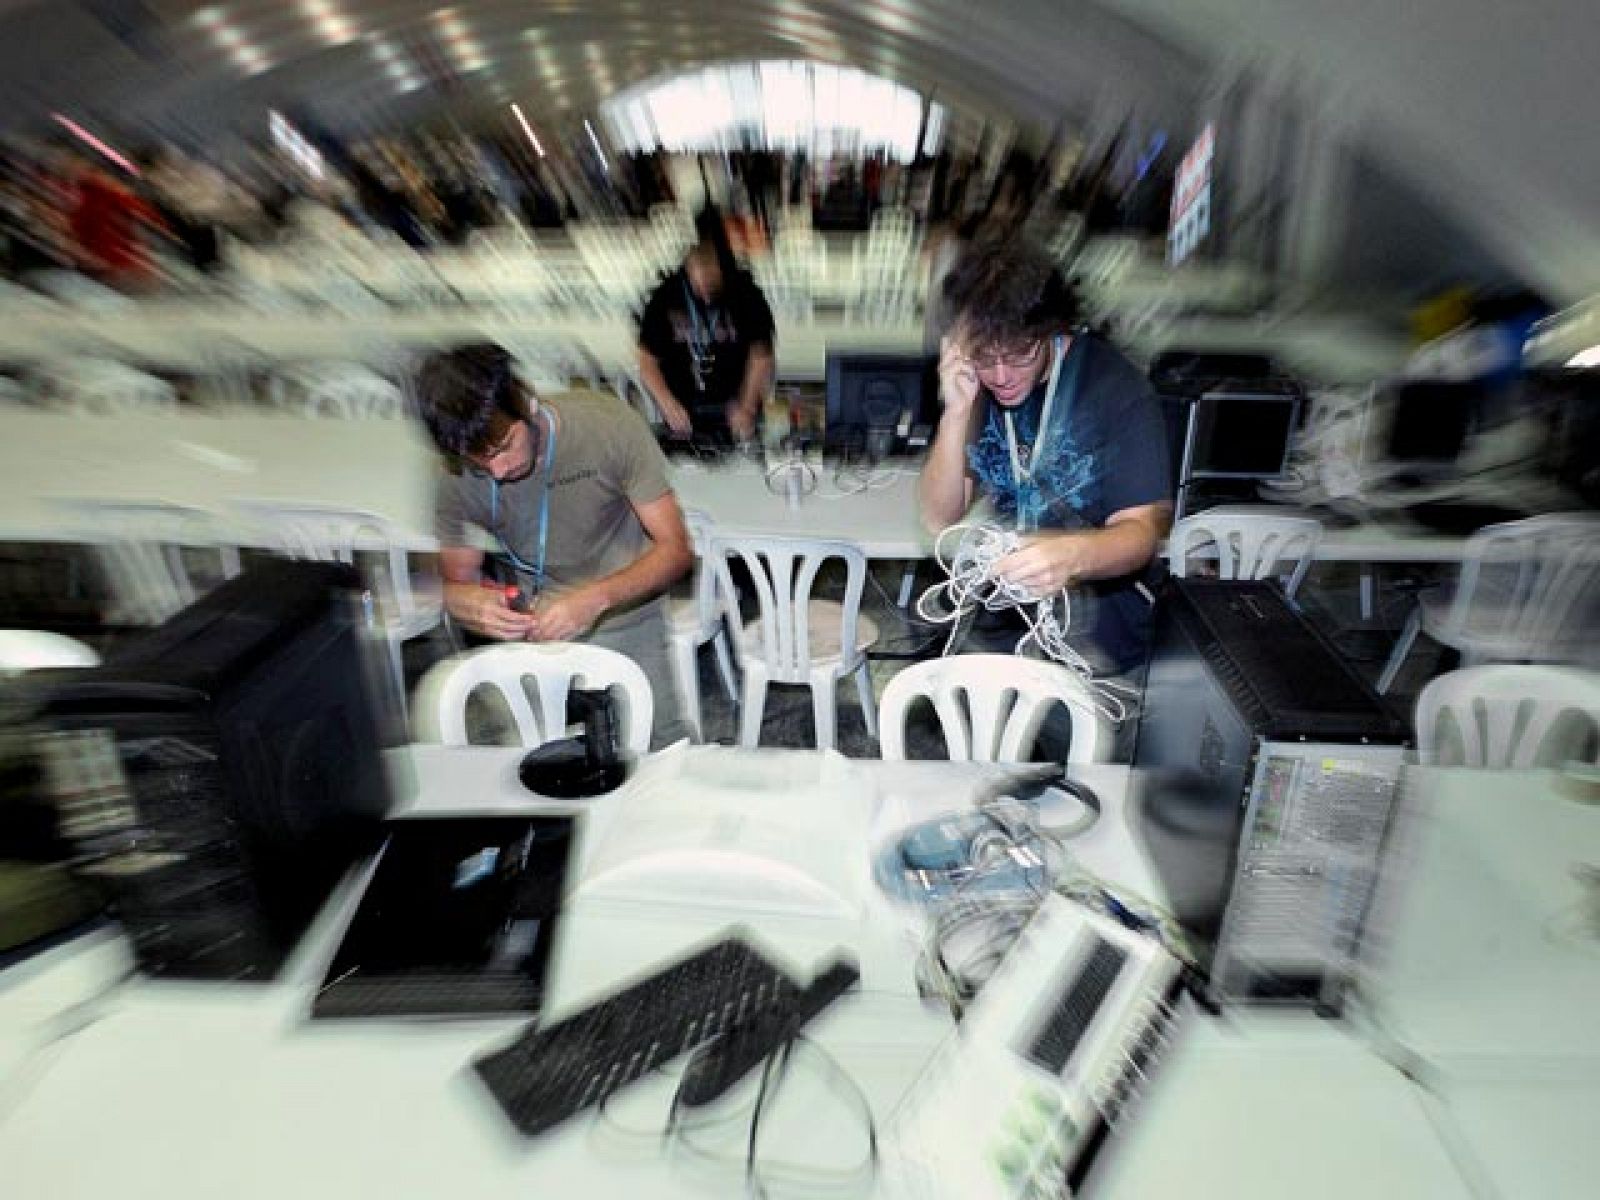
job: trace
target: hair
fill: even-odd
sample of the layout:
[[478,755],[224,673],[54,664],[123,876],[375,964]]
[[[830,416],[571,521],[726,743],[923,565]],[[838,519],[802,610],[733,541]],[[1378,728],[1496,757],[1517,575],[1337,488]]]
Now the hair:
[[697,254],[713,253],[723,276],[726,287],[741,270],[726,229],[723,214],[715,206],[708,204],[695,214],[694,224],[697,242],[690,252]]
[[1012,237],[996,240],[981,240],[968,247],[949,271],[943,286],[944,301],[954,318],[953,328],[960,330],[971,348],[1014,345],[1034,341],[1074,326],[1080,315],[1080,300],[1046,251],[1025,239]]
[[452,458],[462,459],[489,449],[496,419],[507,417],[519,420],[527,417],[522,390],[514,374],[512,357],[503,347],[492,343],[474,343],[430,354],[415,374],[415,395],[419,413],[439,451]]

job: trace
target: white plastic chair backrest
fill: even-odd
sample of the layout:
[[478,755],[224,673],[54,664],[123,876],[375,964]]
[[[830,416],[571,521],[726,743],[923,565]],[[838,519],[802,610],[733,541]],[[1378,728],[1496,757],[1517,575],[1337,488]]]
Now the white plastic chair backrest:
[[502,339],[502,343],[515,360],[517,375],[538,391],[557,392],[568,390],[576,379],[592,389],[600,387],[605,376],[592,355],[578,341],[553,337],[524,337],[510,336]]
[[1279,516],[1274,514],[1209,511],[1184,518],[1175,524],[1169,538],[1169,561],[1172,575],[1186,577],[1189,556],[1202,546],[1215,545],[1218,577],[1228,580],[1262,580],[1278,574],[1278,564],[1293,559],[1295,565],[1287,591],[1293,595],[1309,567],[1322,534],[1321,524],[1313,518]]
[[1026,761],[1043,720],[1058,702],[1066,707],[1072,719],[1068,763],[1102,762],[1110,748],[1110,735],[1085,684],[1068,670],[1054,663],[999,654],[962,654],[915,663],[896,674],[885,687],[879,706],[879,734],[882,757],[887,760],[905,759],[904,728],[912,704],[921,697],[929,699],[939,720],[950,760],[1009,763]]
[[92,648],[76,639],[52,632],[27,629],[0,629],[0,672],[65,667],[91,667],[99,664],[100,658]]
[[358,564],[358,557],[379,556],[384,562],[382,570],[367,573],[368,585],[376,590],[382,614],[404,621],[415,615],[418,608],[412,586],[407,554],[391,523],[376,514],[336,507],[265,500],[237,500],[236,507],[269,545],[291,558]]
[[891,253],[903,250],[911,245],[915,237],[916,223],[914,214],[907,208],[881,208],[874,213],[869,226],[868,243],[870,253]]
[[45,373],[45,389],[52,407],[88,415],[150,414],[171,415],[177,411],[178,401],[175,389],[167,381],[116,361],[105,359],[85,359],[49,368]]
[[[647,676],[631,658],[603,647],[574,643],[507,643],[453,656],[430,669],[419,683],[412,709],[418,740],[454,745],[468,745],[467,699],[481,687],[498,691],[509,709],[522,745],[531,748],[565,735],[568,694],[574,689],[613,691],[618,737],[628,755],[638,758],[648,752],[654,709],[653,693]],[[530,703],[528,683],[532,684],[534,703]]]
[[60,270],[47,270],[34,273],[29,278],[29,282],[40,291],[70,307],[98,315],[126,314],[137,308],[137,301],[109,286],[72,271]]
[[715,629],[723,614],[718,598],[717,574],[709,558],[714,528],[711,518],[701,511],[692,509],[684,511],[684,520],[696,557],[692,584],[696,617],[701,635],[706,636]]
[[83,524],[85,538],[98,549],[113,591],[127,619],[139,623],[158,623],[195,601],[198,593],[183,554],[185,547],[217,550],[220,575],[230,579],[240,570],[238,547],[223,537],[214,514],[204,510],[165,501],[137,501],[83,497],[63,499],[57,502]]
[[719,600],[736,629],[744,627],[729,563],[736,558],[744,563],[756,593],[759,609],[759,635],[755,640],[739,639],[742,649],[758,653],[773,682],[810,683],[811,664],[810,599],[821,567],[831,559],[842,559],[847,573],[841,607],[840,648],[842,669],[850,670],[862,660],[857,648],[859,611],[866,575],[866,558],[860,547],[847,542],[791,538],[712,534],[710,558],[716,573]]
[[1513,769],[1560,765],[1551,759],[1581,753],[1590,763],[1600,761],[1600,675],[1579,669],[1549,666],[1493,665],[1458,670],[1435,678],[1419,693],[1415,714],[1419,762],[1424,764]]
[[1502,649],[1519,657],[1537,657],[1551,653],[1584,637],[1576,619],[1592,590],[1600,584],[1600,517],[1586,513],[1546,515],[1484,527],[1468,539],[1455,592],[1440,631],[1441,638],[1492,638],[1502,642]]
[[405,398],[401,387],[367,366],[355,363],[331,363],[304,366],[283,371],[274,376],[272,387],[276,406],[293,410],[304,416],[344,419],[396,419],[406,414]]

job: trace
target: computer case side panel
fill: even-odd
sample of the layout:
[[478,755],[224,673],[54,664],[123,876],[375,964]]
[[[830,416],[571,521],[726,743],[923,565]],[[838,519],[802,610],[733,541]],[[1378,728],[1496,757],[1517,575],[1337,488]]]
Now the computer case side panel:
[[1256,738],[1169,607],[1158,609],[1133,762],[1134,828],[1163,885],[1170,911],[1197,937],[1209,943],[1218,933],[1232,878],[1247,782],[1253,769]]

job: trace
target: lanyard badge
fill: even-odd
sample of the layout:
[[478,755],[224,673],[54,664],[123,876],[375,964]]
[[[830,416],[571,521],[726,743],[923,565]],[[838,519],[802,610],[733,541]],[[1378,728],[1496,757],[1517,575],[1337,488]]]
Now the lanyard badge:
[[[1046,460],[1046,445],[1051,433],[1051,417],[1062,379],[1062,369],[1070,349],[1070,343],[1058,336],[1053,341],[1053,355],[1045,397],[1041,406],[1033,443],[1025,450],[1019,445],[1012,411],[1002,413],[1016,498],[1017,530],[1021,532],[1036,532],[1046,504],[1036,481],[1036,472]],[[1065,403],[1069,412],[1076,390],[1080,357],[1074,356],[1068,374]]]
[[696,389],[702,393],[707,390],[716,362],[715,340],[718,315],[716,308],[708,309],[704,319],[686,280],[684,291],[690,326],[688,349],[690,354],[692,372]]
[[521,557],[499,531],[499,503],[501,483],[497,480],[493,480],[490,500],[491,508],[489,533],[497,539],[514,567],[533,579],[533,592],[522,600],[530,607],[545,583],[545,567],[548,533],[550,494],[556,445],[556,424],[546,409],[541,409],[539,415],[544,418],[546,441],[539,500],[537,554],[536,562],[531,564]]

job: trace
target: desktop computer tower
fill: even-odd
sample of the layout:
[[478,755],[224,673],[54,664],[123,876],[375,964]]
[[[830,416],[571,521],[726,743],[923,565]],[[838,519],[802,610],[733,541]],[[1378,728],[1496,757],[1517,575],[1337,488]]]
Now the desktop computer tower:
[[271,979],[343,874],[374,847],[390,802],[370,660],[363,636],[358,573],[342,565],[271,560],[230,580],[161,626],[140,635],[100,668],[33,672],[23,680],[49,795],[79,878],[92,883],[129,937],[141,971],[174,979]]
[[1219,1000],[1301,1002],[1337,1010],[1353,971],[1407,757],[1409,731],[1273,583],[1171,579],[1157,607],[1145,699],[1135,746],[1132,820],[1137,839],[1154,867],[1172,912],[1192,937]]

